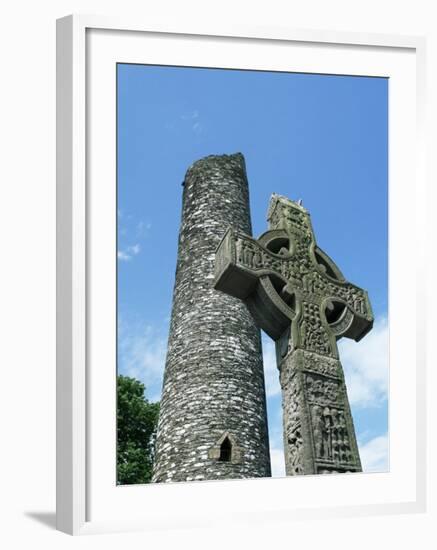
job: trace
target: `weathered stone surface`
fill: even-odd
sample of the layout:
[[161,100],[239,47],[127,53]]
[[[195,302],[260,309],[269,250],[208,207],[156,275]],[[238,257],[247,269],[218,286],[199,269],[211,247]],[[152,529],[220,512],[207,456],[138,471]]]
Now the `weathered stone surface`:
[[350,411],[341,364],[339,360],[326,357],[321,358],[318,354],[300,349],[297,349],[287,355],[279,364],[283,403],[284,442],[286,470],[286,475],[351,472],[361,471],[361,466],[352,418]]
[[184,183],[182,216],[172,314],[157,438],[153,481],[158,482],[260,477],[270,476],[270,466],[264,380],[260,336],[259,330],[245,304],[213,289],[215,251],[229,225],[246,234],[251,235],[248,188],[243,156],[238,154],[229,156],[211,156],[196,162],[187,172]]
[[215,277],[215,288],[240,299],[246,303],[258,325],[276,341],[276,352],[282,390],[285,458],[287,475],[361,471],[361,464],[340,361],[336,341],[343,336],[359,340],[372,328],[373,316],[367,292],[347,282],[334,262],[317,246],[308,212],[300,204],[274,194],[271,200],[268,214],[269,230],[256,240],[234,227],[230,227],[221,242],[216,254]]

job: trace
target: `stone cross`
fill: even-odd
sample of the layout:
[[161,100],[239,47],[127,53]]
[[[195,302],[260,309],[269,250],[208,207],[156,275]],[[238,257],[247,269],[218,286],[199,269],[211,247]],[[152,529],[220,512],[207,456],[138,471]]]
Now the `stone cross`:
[[257,240],[232,228],[228,229],[216,251],[214,288],[241,299],[246,303],[256,322],[276,343],[276,353],[282,391],[285,463],[287,475],[352,472],[361,471],[361,464],[336,341],[343,336],[358,341],[372,329],[373,316],[367,292],[347,281],[333,261],[317,246],[308,211],[300,204],[273,193],[268,212],[269,229]]

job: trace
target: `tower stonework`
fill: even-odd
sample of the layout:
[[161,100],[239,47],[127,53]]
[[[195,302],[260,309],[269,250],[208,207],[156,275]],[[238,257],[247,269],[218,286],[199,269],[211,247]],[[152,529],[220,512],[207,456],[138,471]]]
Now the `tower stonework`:
[[183,192],[183,202],[171,322],[155,451],[153,482],[185,481],[261,477],[271,476],[270,465],[265,391],[260,333],[246,305],[241,301],[213,289],[215,252],[229,225],[248,235],[252,235],[249,207],[249,194],[244,159],[241,154],[206,157],[193,164],[186,173]]

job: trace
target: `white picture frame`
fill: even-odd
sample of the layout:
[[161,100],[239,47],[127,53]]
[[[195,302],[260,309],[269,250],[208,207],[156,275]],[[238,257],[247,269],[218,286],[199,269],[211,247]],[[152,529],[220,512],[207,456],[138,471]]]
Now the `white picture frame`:
[[[354,515],[424,511],[426,494],[425,441],[426,412],[425,391],[425,250],[419,236],[426,226],[418,206],[425,196],[423,128],[424,108],[425,40],[419,37],[265,28],[224,28],[153,26],[141,22],[90,16],[73,15],[57,21],[57,528],[67,533],[77,534],[188,525],[197,526],[257,519],[338,517]],[[287,64],[286,58],[271,55],[272,49],[293,47],[304,56],[294,69],[309,72],[327,72],[321,62],[343,67],[342,74],[356,74],[359,66],[369,75],[389,76],[397,89],[389,98],[393,107],[390,127],[393,156],[390,161],[390,178],[397,180],[390,197],[391,269],[401,262],[401,243],[407,240],[414,260],[390,286],[391,337],[397,341],[390,346],[391,360],[399,364],[414,363],[414,414],[408,415],[395,405],[405,400],[405,391],[413,385],[403,372],[394,372],[390,384],[391,403],[390,420],[392,459],[390,473],[374,474],[363,483],[358,476],[326,476],[211,483],[194,483],[106,488],[115,456],[105,442],[112,437],[115,424],[111,380],[100,387],[99,408],[109,413],[106,419],[92,408],[96,400],[95,377],[101,375],[92,366],[99,340],[108,342],[108,333],[97,334],[93,328],[103,299],[113,288],[113,273],[104,250],[113,250],[110,236],[96,262],[96,242],[103,242],[105,231],[96,231],[96,219],[103,229],[111,229],[113,203],[100,201],[112,187],[91,186],[96,170],[109,170],[98,174],[100,181],[114,181],[115,152],[113,139],[115,124],[110,121],[99,141],[99,152],[93,144],[103,116],[113,107],[113,90],[97,109],[90,83],[109,89],[112,81],[108,69],[116,60],[140,62],[146,50],[163,64],[194,64],[186,55],[199,55],[201,41],[207,42],[210,67],[217,63],[222,50],[235,61],[250,68],[263,61],[263,55]],[[401,322],[402,306],[397,298],[405,284],[415,287],[415,331]],[[409,205],[414,224],[409,236],[402,228],[401,211]],[[96,265],[109,272],[109,283],[96,291]],[[415,179],[413,209],[411,185],[406,196],[401,181]],[[410,438],[408,450],[398,426],[405,426]],[[315,481],[318,485],[317,504],[310,502]],[[143,511],[153,491],[153,510]],[[102,438],[98,446],[100,455],[94,450],[96,437]],[[220,506],[230,494],[232,505]],[[148,45],[138,47],[143,40],[154,41]],[[291,481],[295,497],[289,500]],[[257,48],[256,58],[249,52]],[[197,66],[206,66],[200,59]]]

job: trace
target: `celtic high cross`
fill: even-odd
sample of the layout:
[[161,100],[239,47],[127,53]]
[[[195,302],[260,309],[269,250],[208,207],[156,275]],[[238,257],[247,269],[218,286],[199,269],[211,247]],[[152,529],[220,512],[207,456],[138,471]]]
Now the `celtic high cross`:
[[244,300],[258,325],[276,342],[276,353],[282,391],[285,463],[287,475],[361,471],[361,464],[346,389],[343,371],[339,358],[336,340],[344,336],[358,341],[372,329],[373,316],[367,292],[347,281],[333,261],[317,246],[308,211],[300,204],[273,193],[268,212],[269,230],[256,240],[232,228],[228,229],[216,252],[214,288]]

